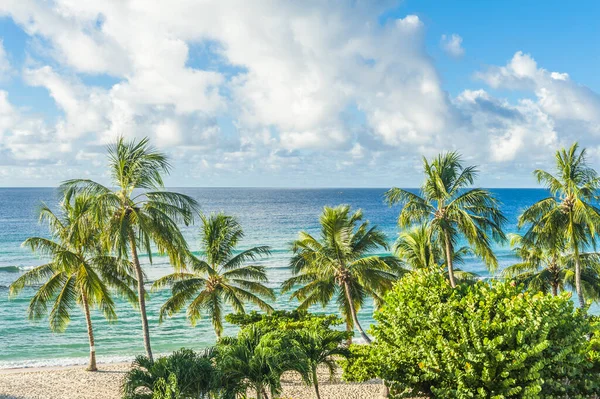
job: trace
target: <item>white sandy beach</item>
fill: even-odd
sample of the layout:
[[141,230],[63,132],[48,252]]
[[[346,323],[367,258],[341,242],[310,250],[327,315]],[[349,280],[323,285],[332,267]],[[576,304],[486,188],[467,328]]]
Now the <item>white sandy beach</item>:
[[[119,364],[100,364],[98,372],[86,372],[83,366],[12,369],[0,370],[0,399],[121,399],[120,386],[124,375],[130,364]],[[382,385],[377,383],[349,384],[341,382],[338,375],[331,383],[324,371],[320,375],[320,381],[321,395],[323,399],[371,399],[381,397]],[[293,374],[286,374],[282,380],[284,388],[281,397],[297,399],[311,399],[315,397],[312,388],[304,385]]]

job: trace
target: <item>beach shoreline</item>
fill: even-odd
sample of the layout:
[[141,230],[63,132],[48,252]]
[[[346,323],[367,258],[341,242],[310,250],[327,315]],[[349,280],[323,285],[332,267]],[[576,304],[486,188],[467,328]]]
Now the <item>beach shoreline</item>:
[[[38,372],[57,371],[64,370],[81,369],[85,370],[88,364],[80,364],[67,365],[45,366],[20,367],[4,368],[0,368],[0,375],[7,374],[21,373],[34,372]],[[131,362],[106,362],[102,363],[98,363],[97,366],[100,372],[105,367],[113,368],[112,366],[127,368],[131,365]]]

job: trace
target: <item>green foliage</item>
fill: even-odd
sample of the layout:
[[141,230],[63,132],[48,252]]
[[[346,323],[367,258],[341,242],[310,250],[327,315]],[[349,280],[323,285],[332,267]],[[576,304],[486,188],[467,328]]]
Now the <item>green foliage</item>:
[[134,362],[130,371],[126,374],[122,388],[125,399],[155,399],[159,398],[188,399],[197,399],[208,398],[210,393],[219,391],[219,373],[214,364],[215,353],[212,349],[200,354],[188,349],[181,349],[166,357],[162,357],[153,361],[144,356],[138,356]]
[[587,357],[590,362],[592,362],[593,366],[589,372],[589,374],[593,374],[597,375],[600,374],[600,316],[588,316],[588,320],[590,321],[592,331],[588,342],[587,353]]
[[[161,254],[168,254],[173,266],[181,266],[183,261],[182,255],[187,254],[188,250],[187,244],[177,224],[182,223],[188,225],[192,223],[199,208],[198,203],[192,198],[183,194],[165,191],[162,176],[169,173],[171,168],[167,156],[151,146],[148,139],[126,141],[120,137],[116,142],[108,147],[109,168],[112,180],[110,188],[87,179],[76,179],[63,182],[61,189],[68,195],[75,193],[83,193],[94,197],[95,203],[94,214],[97,224],[102,226],[103,231],[102,240],[106,247],[114,251],[120,258],[126,258],[133,247],[144,251],[152,263],[153,242]],[[138,254],[131,254],[134,259]]]
[[110,288],[135,303],[137,297],[131,288],[137,281],[131,277],[132,267],[130,263],[105,254],[99,246],[97,242],[100,231],[90,218],[89,212],[94,199],[87,195],[65,196],[61,202],[59,212],[55,213],[44,204],[40,210],[40,220],[48,223],[51,239],[40,237],[29,237],[22,245],[30,248],[39,255],[49,257],[49,263],[37,267],[25,273],[10,285],[10,297],[20,293],[25,286],[40,286],[31,300],[29,308],[29,319],[38,320],[48,314],[51,331],[62,332],[67,328],[73,309],[81,304],[83,310],[89,313],[89,308],[96,308],[101,310],[107,320],[113,321],[117,318]]
[[178,383],[175,374],[171,373],[166,381],[162,376],[156,381],[154,385],[152,399],[182,399],[181,393],[179,389]]
[[293,344],[303,356],[302,357],[306,363],[308,374],[306,380],[314,386],[317,397],[320,398],[319,387],[319,383],[317,375],[317,368],[321,365],[325,365],[328,369],[331,379],[337,366],[336,359],[345,358],[349,356],[349,349],[342,344],[350,337],[351,333],[347,331],[338,331],[320,327],[320,326],[304,328],[293,330],[290,335]]
[[293,291],[291,297],[300,300],[299,310],[305,310],[316,304],[320,304],[324,307],[335,298],[349,331],[356,327],[368,343],[369,339],[357,319],[357,314],[367,297],[372,297],[378,307],[382,302],[382,297],[402,272],[397,257],[373,255],[374,251],[388,248],[386,236],[375,226],[370,228],[368,221],[363,221],[363,214],[361,210],[351,213],[349,205],[341,205],[335,208],[324,207],[320,220],[321,230],[320,238],[316,238],[304,231],[299,233],[299,237],[292,245],[293,256],[289,262],[294,276],[283,283],[282,292]]
[[[444,251],[440,241],[433,239],[433,232],[428,224],[420,224],[400,232],[393,248],[394,252],[407,269],[414,270],[426,269],[433,270],[438,270],[447,275],[447,268],[444,259]],[[454,274],[457,282],[474,282],[478,274],[454,268]],[[471,254],[471,250],[467,247],[461,247],[453,252],[452,260],[454,264],[463,264],[465,256]]]
[[144,285],[145,276],[139,261],[139,249],[147,254],[149,262],[152,263],[152,251],[157,249],[160,254],[167,254],[172,265],[177,268],[183,267],[189,248],[177,224],[191,225],[199,208],[197,201],[186,195],[165,191],[162,176],[169,173],[170,167],[167,156],[151,146],[148,139],[126,141],[120,137],[114,144],[108,147],[109,168],[111,176],[111,186],[104,186],[89,179],[76,179],[63,182],[61,188],[67,197],[80,193],[93,198],[93,206],[89,213],[93,219],[93,224],[102,232],[99,237],[105,249],[115,253],[119,259],[129,259],[133,262],[137,283],[137,294],[147,357],[152,358],[149,329],[145,306],[146,292]]
[[291,311],[281,310],[276,310],[268,314],[259,313],[255,311],[243,314],[238,313],[228,314],[225,318],[229,323],[243,327],[251,325],[255,326],[265,332],[280,330],[289,330],[307,328],[321,328],[326,329],[343,324],[343,320],[334,315],[314,314],[304,310],[296,310]]
[[386,192],[386,200],[391,205],[398,204],[402,206],[398,219],[399,226],[403,228],[416,224],[426,223],[432,239],[444,250],[449,279],[452,285],[455,285],[453,265],[454,247],[458,244],[461,237],[466,240],[471,250],[493,271],[498,264],[492,249],[492,241],[505,241],[502,227],[506,220],[499,208],[499,203],[489,191],[478,188],[471,189],[477,175],[477,170],[475,166],[463,167],[461,155],[456,152],[450,152],[440,155],[431,161],[423,159],[425,179],[420,191],[420,195],[395,187]]
[[302,310],[292,311],[275,311],[270,314],[261,314],[254,312],[247,314],[233,314],[226,316],[227,320],[234,324],[255,329],[263,334],[276,333],[278,337],[284,341],[288,349],[293,347],[297,357],[296,362],[304,363],[300,369],[296,370],[302,373],[306,382],[313,385],[318,396],[319,394],[319,382],[317,378],[317,369],[319,365],[327,366],[332,377],[336,367],[336,359],[348,357],[349,353],[348,349],[341,345],[351,337],[351,332],[332,329],[334,327],[343,324],[343,320],[336,316],[330,315],[315,315]]
[[440,273],[417,272],[402,279],[386,297],[386,305],[374,315],[378,324],[371,329],[376,341],[370,347],[353,347],[351,359],[345,366],[345,379],[361,381],[376,377],[384,379],[390,386],[392,397],[406,397],[422,395],[443,398],[532,398],[587,397],[598,392],[599,376],[593,372],[595,365],[591,360],[586,335],[592,331],[590,323],[581,312],[574,310],[569,294],[565,293],[555,297],[541,293],[522,292],[522,288],[512,283],[492,282],[479,282],[473,285],[460,285],[454,290]]
[[[536,245],[530,242],[522,236],[517,234],[511,234],[510,239],[515,255],[519,257],[521,261],[506,268],[502,272],[502,276],[514,279],[533,292],[539,291],[556,295],[561,291],[570,291],[576,289],[575,275],[576,275],[574,255],[565,251],[565,241],[550,237],[546,240],[542,240],[539,236]],[[581,270],[581,288],[586,298],[595,301],[600,301],[600,253],[579,253],[579,262]]]
[[245,264],[270,253],[268,246],[257,246],[235,254],[236,246],[243,237],[242,227],[234,217],[219,213],[211,216],[202,216],[201,249],[205,256],[202,260],[190,254],[188,261],[190,270],[179,271],[156,280],[154,284],[154,290],[167,285],[172,286],[172,295],[162,307],[160,313],[160,320],[177,312],[187,305],[187,316],[194,326],[205,312],[210,318],[217,337],[221,336],[223,328],[222,321],[223,304],[228,303],[238,313],[245,313],[245,302],[253,303],[265,311],[271,311],[272,307],[261,298],[275,300],[274,292],[263,284],[268,280],[264,266]]
[[293,370],[298,372],[306,378],[308,372],[303,355],[296,346],[291,344],[289,335],[284,332],[273,331],[266,334],[255,326],[248,326],[240,331],[237,337],[224,337],[217,344],[218,351],[217,363],[221,371],[224,392],[228,395],[244,394],[249,390],[256,393],[256,398],[264,398],[264,393],[268,391],[272,396],[278,394],[281,390],[280,378],[284,372]]
[[568,150],[564,148],[556,152],[556,166],[554,175],[544,170],[535,170],[534,174],[539,182],[549,189],[551,196],[537,202],[524,211],[519,218],[518,227],[526,227],[526,232],[522,238],[525,242],[544,250],[562,247],[569,250],[569,254],[573,257],[574,281],[580,307],[585,308],[585,293],[582,281],[582,275],[583,271],[580,254],[585,248],[596,245],[597,235],[600,230],[600,209],[596,206],[598,193],[600,186],[600,177],[588,162],[585,149],[580,150],[578,144],[574,143]]

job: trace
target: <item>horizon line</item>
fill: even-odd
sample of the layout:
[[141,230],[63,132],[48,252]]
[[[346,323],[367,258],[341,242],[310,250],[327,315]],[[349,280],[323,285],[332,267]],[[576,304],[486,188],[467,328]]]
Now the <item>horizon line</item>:
[[[300,186],[164,186],[165,189],[184,189],[189,188],[212,189],[266,189],[299,190],[304,189],[308,190],[325,189],[383,189],[388,190],[393,187],[399,187],[399,186],[386,187],[364,186],[361,187],[357,186],[308,186],[304,187]],[[57,189],[61,186],[0,186],[0,189]],[[506,186],[498,187],[493,187],[475,186],[472,188],[495,189],[522,189],[526,190],[533,189],[548,189],[545,187],[533,187],[529,186],[523,187],[516,186],[510,187]],[[420,189],[420,187],[400,187],[403,189]]]

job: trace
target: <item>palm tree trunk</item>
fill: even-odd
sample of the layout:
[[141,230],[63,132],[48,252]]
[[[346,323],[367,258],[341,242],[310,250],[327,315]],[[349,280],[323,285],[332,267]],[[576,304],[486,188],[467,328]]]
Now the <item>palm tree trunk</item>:
[[262,399],[262,389],[260,386],[256,388],[256,399]]
[[348,303],[354,324],[359,331],[360,334],[367,344],[371,344],[371,339],[367,335],[360,324],[358,320],[356,311],[354,307],[354,304],[351,297],[350,292],[349,286],[347,282],[344,282],[343,288],[345,293],[346,299]]
[[560,282],[560,269],[557,264],[558,260],[557,255],[553,255],[550,265],[548,269],[550,271],[551,275],[551,287],[553,297],[558,295],[558,290]]
[[89,341],[90,349],[90,354],[89,363],[87,371],[97,371],[94,336],[89,305],[87,297],[83,292],[82,295],[82,300],[86,321]]
[[444,233],[445,246],[446,258],[446,262],[448,269],[448,274],[450,283],[452,288],[456,288],[455,278],[454,280],[453,259],[453,253],[452,244],[448,235]]
[[346,331],[350,333],[348,336],[347,343],[348,348],[352,343],[353,339],[352,334],[353,336],[353,327],[348,319],[346,317]]
[[579,252],[578,248],[576,244],[574,244],[575,269],[575,276],[576,292],[578,297],[580,308],[585,308],[586,304],[581,285],[581,268],[579,256]]
[[132,230],[130,230],[129,235],[131,250],[132,261],[133,261],[136,273],[138,293],[138,299],[142,324],[144,343],[146,355],[150,360],[153,360],[147,316],[146,312],[145,297],[144,277],[137,253],[136,241]]
[[317,368],[315,367],[314,366],[312,370],[313,378],[313,382],[315,390],[316,397],[317,399],[321,399],[320,393],[319,390],[319,386],[317,374]]
[[582,290],[581,283],[581,268],[579,256],[579,249],[577,244],[577,240],[575,236],[575,230],[573,224],[573,216],[571,211],[569,214],[569,219],[571,234],[571,244],[573,248],[573,251],[575,263],[575,277],[576,293],[578,297],[580,308],[585,308],[585,301]]

